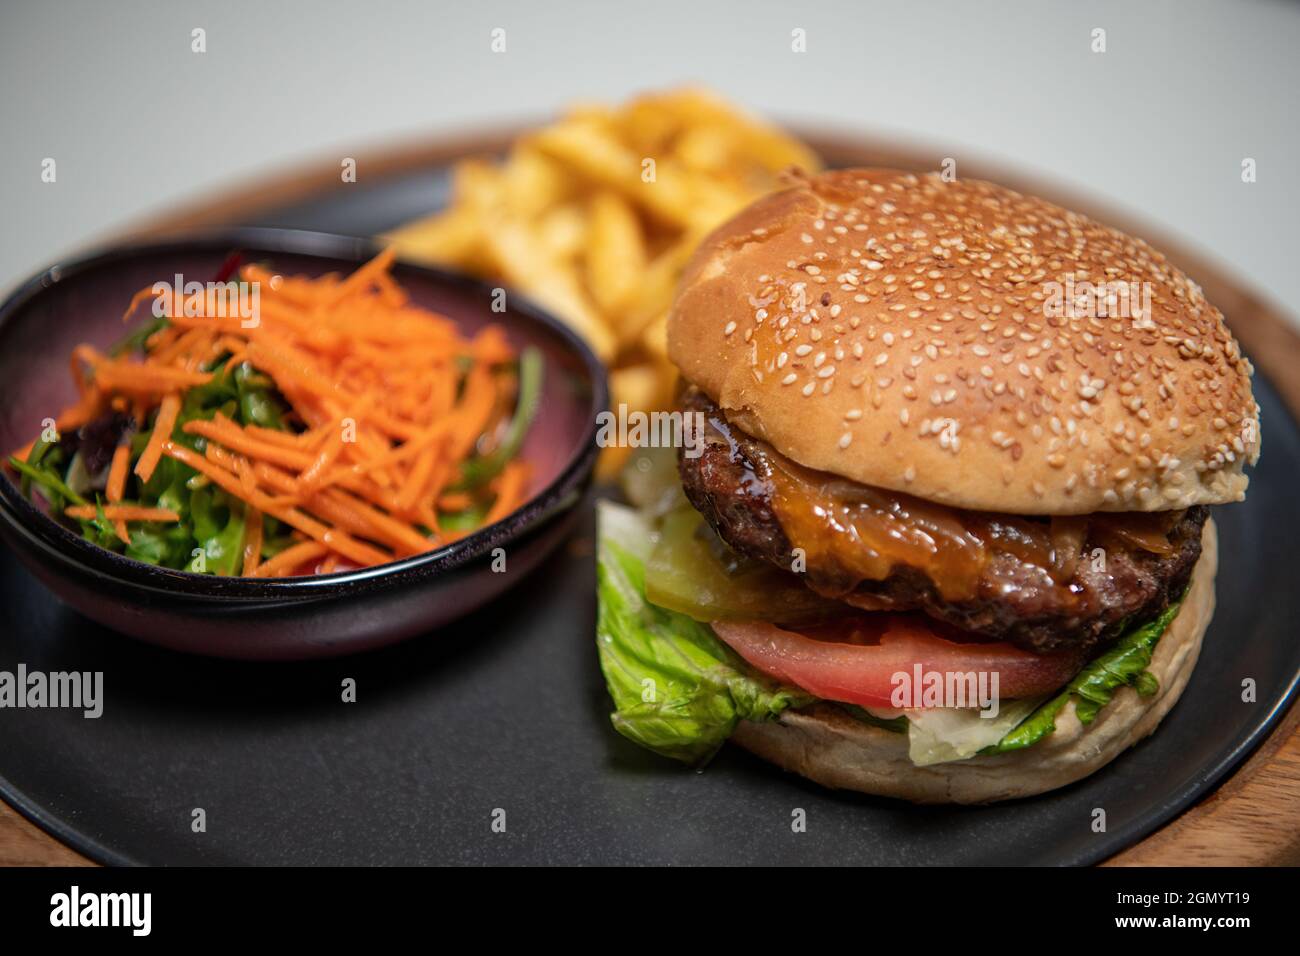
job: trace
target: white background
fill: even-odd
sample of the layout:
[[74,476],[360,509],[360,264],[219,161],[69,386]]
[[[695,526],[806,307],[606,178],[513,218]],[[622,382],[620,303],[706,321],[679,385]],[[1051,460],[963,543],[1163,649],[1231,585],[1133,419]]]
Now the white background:
[[[364,176],[365,155],[389,142],[505,120],[549,115],[574,98],[619,98],[636,91],[698,80],[773,118],[875,133],[935,146],[936,155],[992,159],[1063,183],[1139,215],[1225,263],[1292,313],[1300,295],[1293,243],[1300,192],[1295,166],[1300,139],[1294,106],[1300,71],[1300,5],[1262,0],[1082,2],[804,2],[643,0],[639,2],[216,2],[20,2],[0,0],[0,177],[4,226],[0,241],[0,286],[10,287],[34,270],[172,205],[297,162],[354,155]],[[489,30],[507,28],[508,53],[489,52]],[[1257,159],[1258,183],[1241,183],[1241,159]],[[208,52],[191,53],[190,30],[206,28]],[[58,183],[41,183],[41,160],[56,158]],[[794,27],[807,30],[808,53],[789,51]],[[1108,52],[1091,53],[1091,30],[1106,28]]]

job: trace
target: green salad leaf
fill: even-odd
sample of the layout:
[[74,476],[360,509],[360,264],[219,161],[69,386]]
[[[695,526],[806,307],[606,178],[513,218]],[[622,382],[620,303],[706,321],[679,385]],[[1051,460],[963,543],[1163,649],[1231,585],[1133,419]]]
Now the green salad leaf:
[[287,409],[279,399],[273,383],[269,378],[257,372],[249,362],[242,362],[233,371],[233,382],[239,406],[239,419],[242,424],[277,430],[285,430],[283,417]]
[[141,523],[130,531],[131,544],[124,549],[127,557],[150,564],[176,569],[185,568],[191,559],[191,549],[193,545],[192,531],[187,523],[152,523]]
[[776,685],[754,671],[714,635],[707,625],[649,603],[645,597],[645,562],[653,546],[655,530],[650,520],[625,507],[602,501],[598,506],[598,544],[597,567],[598,604],[597,639],[601,668],[616,708],[610,719],[618,733],[657,753],[695,765],[705,763],[729,737],[740,720],[773,720],[788,708],[805,706],[816,699],[798,689]]
[[203,551],[202,564],[196,556],[190,562],[187,570],[207,572],[225,576],[237,574],[242,563],[245,526],[243,503],[219,489],[205,487],[190,492],[190,515],[193,525],[193,536]]
[[481,526],[485,520],[488,512],[488,507],[480,504],[461,511],[448,513],[441,516],[440,522],[442,529],[450,531],[469,531]]
[[47,465],[38,467],[20,459],[15,456],[10,456],[9,463],[23,478],[39,486],[49,502],[53,513],[62,512],[65,502],[77,505],[88,504],[85,499],[69,488],[57,472]]
[[140,352],[144,352],[146,342],[151,336],[167,327],[170,323],[167,317],[151,317],[147,320],[139,324],[137,328],[120,340],[110,348],[109,354],[114,357],[119,357],[124,354]]
[[[103,513],[101,500],[90,501],[90,490],[79,493],[78,486],[86,487],[90,481],[76,457],[66,466],[59,443],[37,441],[26,461],[9,459],[25,486],[38,486],[53,515],[60,515],[67,504],[98,504],[96,517],[76,520],[83,536],[101,547],[122,552],[134,560],[168,568],[221,575],[237,575],[241,570],[246,530],[244,502],[213,486],[193,468],[165,455],[158,462],[148,482],[142,482],[128,473],[133,503],[170,510],[181,516],[178,522],[132,522],[129,545],[123,543]],[[206,440],[184,432],[185,423],[198,419],[211,420],[219,411],[239,423],[283,430],[287,408],[271,381],[245,362],[233,366],[223,357],[206,369],[214,374],[209,382],[187,390],[170,439],[202,454]],[[291,534],[273,518],[265,518],[261,556],[268,558],[293,543]],[[151,429],[130,433],[130,461],[137,460],[151,438]],[[122,344],[123,348],[136,347],[135,339]]]
[[99,547],[108,548],[115,546],[118,539],[112,522],[108,520],[103,511],[102,503],[96,503],[96,517],[89,519],[78,519],[84,537]]
[[1055,731],[1057,716],[1072,698],[1075,702],[1075,713],[1082,724],[1089,725],[1112,699],[1115,691],[1122,686],[1130,686],[1143,696],[1149,696],[1158,690],[1158,680],[1146,669],[1150,664],[1155,646],[1179,611],[1182,602],[1175,602],[1156,618],[1127,632],[1116,644],[1083,668],[1061,693],[1044,703],[996,744],[980,752],[987,754],[1003,753],[1031,746]]
[[530,346],[522,351],[518,364],[518,391],[515,410],[500,444],[495,450],[483,456],[469,459],[462,465],[460,478],[449,488],[456,492],[480,487],[498,475],[509,461],[517,456],[540,406],[544,359],[539,349]]

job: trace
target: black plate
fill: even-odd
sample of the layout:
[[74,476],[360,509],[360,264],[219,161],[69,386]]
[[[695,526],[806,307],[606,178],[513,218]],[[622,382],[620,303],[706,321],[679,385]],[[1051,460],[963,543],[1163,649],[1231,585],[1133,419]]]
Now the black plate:
[[[823,790],[728,747],[704,773],[695,774],[638,749],[612,732],[595,652],[591,517],[570,544],[504,600],[438,635],[361,657],[305,664],[252,665],[187,658],[120,638],[64,608],[5,554],[0,555],[0,669],[103,670],[106,712],[98,721],[60,710],[0,710],[0,794],[41,825],[98,861],[162,863],[536,863],[1060,864],[1096,862],[1131,844],[1210,791],[1266,734],[1296,690],[1300,659],[1293,626],[1300,613],[1292,556],[1300,519],[1292,485],[1300,467],[1300,431],[1267,381],[1256,380],[1265,429],[1265,452],[1246,503],[1215,510],[1221,537],[1219,607],[1186,695],[1155,735],[1090,779],[1045,797],[982,808],[924,808]],[[445,180],[430,172],[359,190],[345,201],[283,210],[254,223],[366,233],[438,203]],[[344,678],[357,680],[357,703],[339,701]],[[1241,702],[1241,681],[1257,681],[1257,703]],[[807,832],[791,832],[796,807],[807,811]],[[206,812],[207,832],[191,832],[193,809]],[[1095,809],[1106,810],[1106,832],[1094,832]],[[505,833],[492,830],[496,810],[505,810]]]

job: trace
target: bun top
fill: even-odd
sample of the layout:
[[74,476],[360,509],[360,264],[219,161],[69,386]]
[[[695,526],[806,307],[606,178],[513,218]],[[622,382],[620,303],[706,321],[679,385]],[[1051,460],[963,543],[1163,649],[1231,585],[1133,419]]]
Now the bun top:
[[669,353],[687,380],[702,389],[736,425],[807,467],[962,508],[1040,515],[1170,510],[1242,499],[1248,481],[1242,468],[1258,459],[1260,435],[1249,362],[1200,288],[1145,242],[1036,198],[988,183],[860,168],[806,178],[755,203],[707,237],[686,270],[668,323]]

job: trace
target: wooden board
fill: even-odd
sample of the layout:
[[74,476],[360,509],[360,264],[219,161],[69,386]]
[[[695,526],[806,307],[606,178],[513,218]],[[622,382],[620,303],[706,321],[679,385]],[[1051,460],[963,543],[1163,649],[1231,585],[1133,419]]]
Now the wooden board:
[[[1105,865],[1149,866],[1202,865],[1300,865],[1300,708],[1292,707],[1277,728],[1244,765],[1210,796],[1138,844],[1112,858]],[[997,181],[1023,192],[1038,195],[1144,238],[1202,285],[1207,297],[1224,312],[1233,331],[1260,369],[1271,379],[1293,414],[1300,418],[1300,335],[1279,310],[1214,263],[1194,254],[1138,221],[1033,177],[972,162],[962,162],[960,175]],[[245,222],[270,209],[288,206],[348,188],[341,180],[337,161],[329,159],[311,167],[269,176],[253,184],[182,208],[126,231],[125,237],[140,238]],[[467,155],[499,153],[510,140],[514,131],[496,131],[382,148],[357,157],[367,179],[390,177],[442,165]],[[882,166],[923,171],[937,168],[942,156],[849,137],[806,131],[802,135],[832,165]],[[89,863],[0,803],[0,865],[64,865]]]

